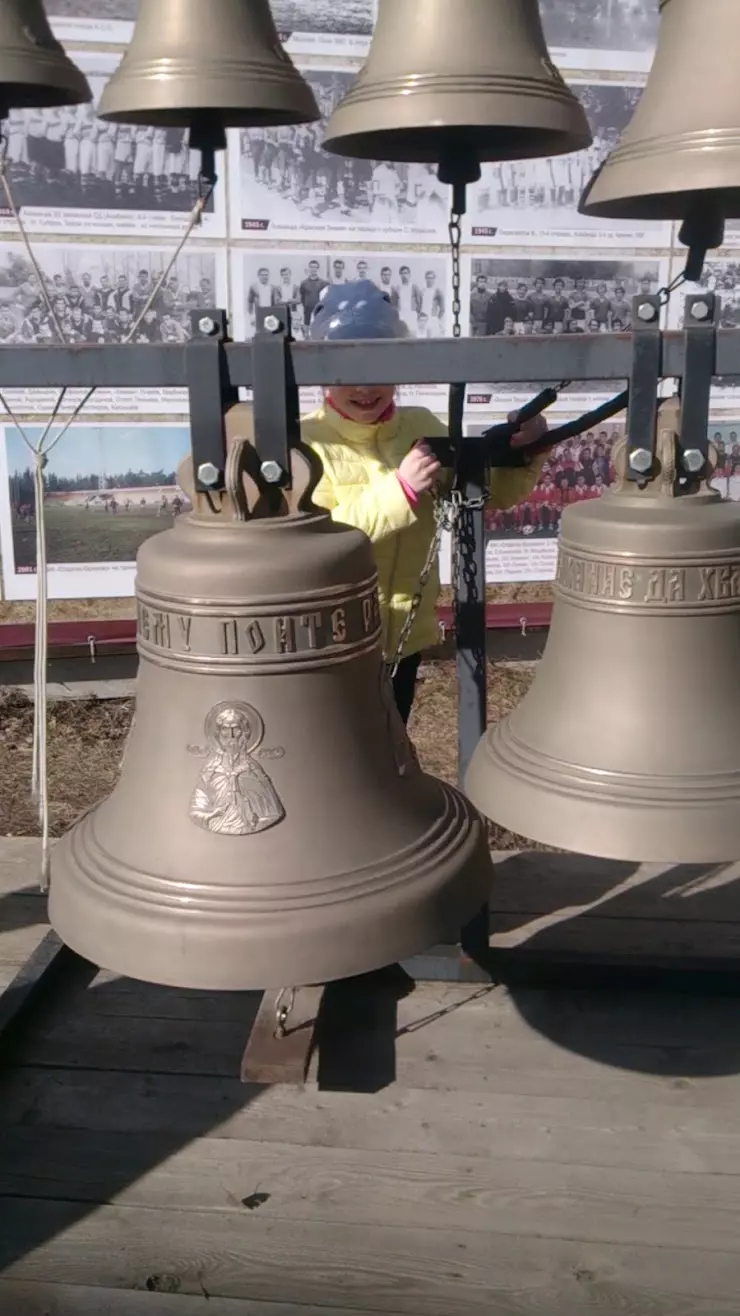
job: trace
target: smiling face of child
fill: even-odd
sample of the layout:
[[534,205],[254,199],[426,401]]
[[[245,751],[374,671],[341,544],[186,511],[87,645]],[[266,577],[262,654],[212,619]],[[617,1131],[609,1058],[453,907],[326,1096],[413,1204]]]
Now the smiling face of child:
[[333,387],[330,391],[330,399],[338,410],[349,419],[361,424],[372,424],[377,422],[393,403],[395,394],[395,386],[381,385]]

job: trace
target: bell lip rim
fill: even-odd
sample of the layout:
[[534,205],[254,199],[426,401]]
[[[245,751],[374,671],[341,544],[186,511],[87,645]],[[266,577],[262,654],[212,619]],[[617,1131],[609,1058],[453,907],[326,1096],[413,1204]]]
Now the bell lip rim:
[[97,117],[105,122],[142,127],[190,129],[202,114],[215,112],[219,116],[220,126],[226,129],[240,129],[245,130],[286,126],[296,127],[318,122],[321,114],[312,111],[260,110],[251,110],[240,107],[227,108],[208,105],[175,111],[164,105],[157,105],[147,109],[98,111]]
[[[404,128],[376,129],[372,132],[355,131],[330,133],[330,124],[322,144],[322,149],[332,155],[354,159],[370,160],[379,158],[377,140],[382,139],[382,159],[390,163],[418,163],[438,165],[444,148],[441,144],[445,132],[452,138],[451,146],[464,144],[468,149],[472,148],[480,163],[503,162],[541,158],[541,151],[530,154],[520,146],[504,153],[492,143],[496,133],[503,135],[516,125],[501,125],[497,130],[485,125],[432,125],[421,123]],[[531,129],[532,136],[549,136],[556,140],[548,147],[547,156],[558,157],[586,149],[593,143],[591,131],[579,135],[565,130],[544,127],[539,129]],[[491,147],[479,143],[479,149],[475,151],[475,138],[478,131],[492,141]],[[410,138],[412,143],[406,150],[394,145],[393,139]],[[560,147],[554,144],[559,139],[564,143]],[[428,137],[429,146],[423,144]]]

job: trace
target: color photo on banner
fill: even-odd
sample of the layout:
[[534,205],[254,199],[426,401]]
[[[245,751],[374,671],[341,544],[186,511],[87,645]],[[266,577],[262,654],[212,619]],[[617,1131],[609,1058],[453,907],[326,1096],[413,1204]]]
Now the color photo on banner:
[[718,460],[716,470],[711,483],[725,498],[735,502],[740,502],[740,418],[728,421],[712,419],[709,428],[709,436],[717,451]]
[[651,64],[658,33],[658,5],[641,0],[539,0],[546,38],[554,61],[566,67],[608,70],[621,69],[626,72],[646,72]]
[[[160,292],[153,292],[173,254],[167,247],[121,247],[105,244],[36,244],[35,251],[54,315],[49,310],[38,278],[20,242],[0,243],[0,344],[41,344],[58,341],[57,323],[66,341],[73,344],[119,344],[131,338],[132,330],[138,324],[132,340],[137,343],[186,343],[191,335],[190,316],[192,311],[226,303],[225,257],[222,252],[200,247],[182,252]],[[97,391],[86,407],[89,412],[126,411],[187,411],[187,395],[176,390],[127,389]],[[8,402],[15,412],[51,411],[56,402],[58,390],[7,390]],[[82,390],[69,390],[61,409],[71,411],[83,395]]]
[[[618,332],[631,329],[633,296],[656,292],[666,282],[668,262],[655,259],[598,259],[590,260],[471,257],[463,265],[469,332],[474,337],[492,336],[565,335]],[[486,383],[468,388],[468,404],[491,407],[506,399],[535,394],[548,383],[559,384],[556,380],[511,385]],[[622,391],[627,381],[589,380],[572,382],[561,395],[561,406],[573,406],[572,395],[579,394],[579,403],[587,400],[586,394],[600,398]]]
[[[544,581],[554,579],[557,555],[557,538],[564,508],[588,499],[598,498],[613,483],[614,473],[611,457],[613,443],[625,433],[623,424],[606,423],[554,448],[543,466],[540,480],[527,499],[514,508],[505,511],[489,509],[486,514],[486,560],[487,580],[491,583],[515,581]],[[468,425],[468,434],[484,433],[487,425]]]
[[[177,467],[190,450],[189,428],[184,425],[97,426],[74,424],[51,450],[45,473],[44,519],[46,527],[50,598],[124,597],[133,593],[135,560],[139,547],[151,534],[170,528],[189,503],[176,484]],[[0,436],[0,547],[2,551],[5,597],[11,600],[35,598],[37,509],[35,505],[32,458],[22,434],[9,424]],[[39,427],[28,427],[28,438],[36,443],[44,431]]]
[[572,244],[574,238],[586,238],[592,246],[632,246],[670,247],[671,224],[600,221],[578,214],[580,197],[597,169],[616,146],[640,99],[642,87],[637,85],[575,82],[571,86],[585,108],[593,133],[593,145],[584,151],[549,158],[483,164],[481,181],[471,189],[468,223],[470,241],[520,246],[530,240],[547,246]]
[[301,70],[315,92],[322,117],[316,124],[231,132],[230,137],[230,160],[232,231],[251,238],[273,240],[313,238],[320,240],[445,242],[447,233],[448,188],[438,181],[433,165],[395,164],[330,155],[321,146],[329,117],[356,77],[356,71],[311,68]]
[[[282,42],[290,53],[304,52],[363,56],[367,51],[373,24],[375,0],[271,0],[272,11]],[[63,41],[129,42],[138,12],[138,0],[47,0],[46,7],[56,35]]]
[[[25,228],[32,233],[59,234],[134,234],[141,238],[182,233],[199,195],[200,152],[189,150],[187,131],[106,123],[96,118],[93,104],[65,108],[12,110],[5,125],[10,181]],[[120,61],[120,55],[77,51],[71,55],[88,77],[96,106],[108,80]],[[225,212],[222,202],[223,189],[217,187],[215,203],[212,197],[195,236],[225,237]],[[5,228],[15,227],[7,209],[4,213]]]
[[[346,251],[281,250],[277,251],[234,251],[233,258],[234,333],[237,338],[252,338],[258,308],[268,308],[282,303],[291,306],[295,336],[299,339],[307,338],[312,316],[326,287],[369,278],[386,294],[398,311],[412,338],[432,338],[448,336],[451,332],[449,276],[450,264],[442,253]],[[402,403],[444,409],[446,392],[443,386],[407,386],[400,390]],[[320,390],[302,390],[302,403],[318,406],[321,399]]]
[[[703,291],[714,292],[721,299],[720,327],[734,329],[740,328],[740,259],[716,259],[711,257],[705,261],[701,282],[697,283],[685,283],[672,294],[668,306],[668,324],[670,328],[682,328],[684,323],[684,301],[686,295],[697,294]],[[733,398],[740,388],[740,377],[718,376],[715,380],[712,392],[713,401],[726,397]],[[682,267],[680,263],[675,273]]]

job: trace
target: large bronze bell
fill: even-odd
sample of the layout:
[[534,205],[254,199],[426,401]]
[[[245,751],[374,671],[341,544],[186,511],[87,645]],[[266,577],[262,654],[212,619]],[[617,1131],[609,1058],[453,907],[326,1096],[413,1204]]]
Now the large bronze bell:
[[[475,753],[465,784],[471,800],[487,815],[516,832],[555,847],[612,859],[665,862],[725,862],[740,856],[740,509],[704,484],[680,487],[676,480],[677,405],[673,400],[662,409],[658,439],[661,479],[641,490],[622,479],[615,492],[568,509],[563,516],[553,618],[547,646],[533,685],[514,714],[488,730]],[[624,444],[614,453],[618,469],[625,470],[626,452]]]
[[92,93],[85,76],[69,58],[53,35],[41,0],[0,0],[0,111],[2,115],[12,108],[48,108],[86,103],[92,101]]
[[[231,990],[319,983],[370,971],[451,939],[488,898],[492,873],[483,821],[460,793],[421,772],[393,701],[381,652],[377,584],[372,546],[362,533],[335,523],[309,500],[316,478],[306,452],[293,454],[293,492],[280,515],[260,515],[275,490],[262,484],[255,447],[234,436],[227,469],[228,495],[194,495],[191,464],[180,480],[194,498],[194,513],[145,543],[139,554],[136,586],[140,664],[135,719],[117,785],[109,799],[82,819],[53,851],[49,909],[52,925],[67,945],[94,963],[133,978],[174,986]],[[241,404],[229,416],[232,433],[248,432]]]
[[735,0],[661,0],[661,21],[657,51],[645,91],[617,149],[607,159],[585,191],[579,209],[589,216],[622,220],[684,220],[696,213],[700,220],[711,199],[724,218],[740,217],[740,87],[734,62],[719,53],[737,49],[740,39],[740,7]]
[[280,44],[268,0],[206,0],[140,0],[140,11],[131,42],[118,69],[104,89],[99,111],[100,118],[127,123],[188,128],[208,115],[223,126],[247,127],[295,124],[315,121],[320,117],[313,93]]
[[379,0],[377,24],[367,62],[329,122],[324,145],[328,151],[353,157],[397,161],[437,163],[462,156],[483,161],[551,156],[586,148],[592,139],[585,112],[548,56],[537,0],[396,0]]

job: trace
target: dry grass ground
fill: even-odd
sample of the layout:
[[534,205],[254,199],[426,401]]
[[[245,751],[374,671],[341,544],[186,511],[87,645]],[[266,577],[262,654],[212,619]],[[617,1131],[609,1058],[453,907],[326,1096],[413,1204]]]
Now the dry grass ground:
[[[131,700],[56,700],[50,707],[49,746],[49,788],[53,836],[58,836],[68,829],[81,814],[109,793],[115,782],[133,712]],[[33,706],[20,692],[0,690],[0,835],[31,836],[38,834],[36,811],[30,796]],[[457,687],[454,662],[426,663],[410,728],[425,769],[454,783],[457,777]],[[521,700],[532,678],[532,667],[491,666],[489,674],[489,720],[498,720]],[[491,844],[497,849],[520,848],[522,839],[491,825]]]

